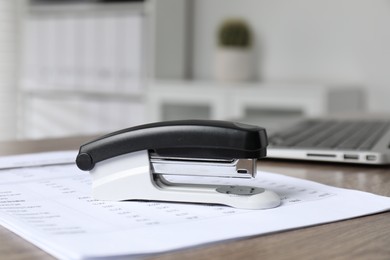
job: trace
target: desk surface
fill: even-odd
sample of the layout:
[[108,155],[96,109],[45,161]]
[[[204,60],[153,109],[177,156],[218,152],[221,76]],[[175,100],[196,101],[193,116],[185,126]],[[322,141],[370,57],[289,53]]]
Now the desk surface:
[[[153,256],[149,259],[299,259],[390,259],[390,212],[389,212],[306,228],[255,237],[222,242]],[[291,162],[281,161],[262,161],[259,165],[260,169],[272,172],[276,172],[295,177],[307,179],[328,185],[365,191],[390,197],[390,166],[384,166],[379,167],[335,164]],[[26,141],[4,142],[0,143],[0,155],[5,155],[56,150],[77,149],[80,144],[91,138],[89,137],[54,139],[35,141]],[[0,226],[0,256],[9,259],[54,259],[51,256],[4,228]]]

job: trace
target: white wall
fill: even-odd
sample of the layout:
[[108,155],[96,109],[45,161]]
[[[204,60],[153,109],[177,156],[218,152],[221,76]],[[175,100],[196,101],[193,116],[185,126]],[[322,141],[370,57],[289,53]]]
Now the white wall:
[[225,17],[245,17],[252,26],[256,39],[256,49],[258,53],[260,64],[257,69],[259,79],[265,81],[304,82],[322,82],[359,84],[368,89],[368,107],[370,111],[381,111],[390,112],[390,1],[385,0],[236,0],[196,0],[194,4],[195,19],[194,23],[193,52],[194,61],[192,65],[194,78],[201,79],[212,79],[213,56],[215,47],[215,35],[218,26]]

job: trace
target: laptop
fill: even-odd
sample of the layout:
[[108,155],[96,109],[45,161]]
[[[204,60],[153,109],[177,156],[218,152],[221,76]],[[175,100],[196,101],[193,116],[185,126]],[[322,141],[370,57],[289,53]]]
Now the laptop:
[[286,125],[267,129],[269,144],[267,151],[267,158],[283,159],[304,160],[365,164],[380,165],[390,164],[390,120],[381,119],[375,120],[341,119],[305,119]]

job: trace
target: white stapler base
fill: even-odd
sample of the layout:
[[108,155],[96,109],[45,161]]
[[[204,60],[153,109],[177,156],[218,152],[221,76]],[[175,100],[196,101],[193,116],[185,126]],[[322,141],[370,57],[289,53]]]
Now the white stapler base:
[[92,185],[93,189],[93,198],[101,200],[112,200],[116,201],[129,200],[147,200],[177,202],[185,202],[228,205],[232,207],[244,209],[266,209],[276,207],[280,205],[280,198],[276,193],[266,190],[260,193],[252,195],[240,195],[221,193],[216,190],[217,186],[184,184],[170,184],[154,177],[150,166],[149,155],[147,151],[141,151],[116,157],[100,162],[94,169],[90,171],[93,181]]

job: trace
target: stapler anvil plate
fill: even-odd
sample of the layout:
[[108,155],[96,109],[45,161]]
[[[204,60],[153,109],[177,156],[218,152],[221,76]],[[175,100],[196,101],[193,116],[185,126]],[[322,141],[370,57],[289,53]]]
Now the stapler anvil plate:
[[143,200],[219,204],[248,209],[263,209],[277,207],[280,203],[280,197],[273,192],[261,188],[248,186],[206,185],[187,183],[173,183],[166,180],[166,175],[179,175],[203,177],[238,178],[254,178],[256,174],[256,160],[266,156],[267,138],[265,129],[259,127],[223,121],[201,120],[182,120],[147,124],[126,129],[109,134],[81,146],[76,161],[77,166],[82,170],[89,171],[92,177],[93,198],[103,200]]

